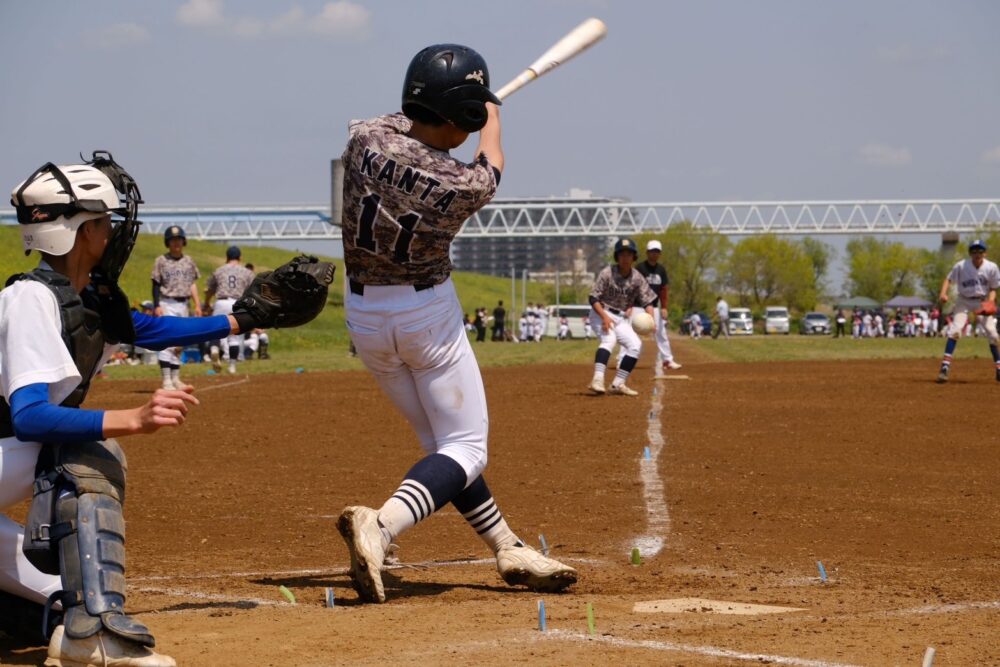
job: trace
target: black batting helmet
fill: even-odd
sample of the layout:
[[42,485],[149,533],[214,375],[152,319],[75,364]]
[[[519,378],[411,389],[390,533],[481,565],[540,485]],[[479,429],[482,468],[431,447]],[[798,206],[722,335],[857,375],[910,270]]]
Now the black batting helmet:
[[166,229],[164,233],[164,245],[169,246],[170,239],[177,238],[184,240],[184,245],[186,245],[186,235],[183,229],[180,226],[172,225]]
[[486,63],[482,56],[471,48],[455,44],[438,44],[424,48],[412,60],[406,72],[402,97],[402,111],[412,119],[421,120],[420,109],[428,110],[466,132],[478,132],[485,124],[487,119],[486,102],[501,104],[500,100],[489,90],[489,75]]
[[638,250],[635,241],[627,237],[623,237],[617,241],[614,247],[614,252],[613,254],[616,261],[619,255],[623,251],[628,251],[632,253],[634,258],[638,258]]

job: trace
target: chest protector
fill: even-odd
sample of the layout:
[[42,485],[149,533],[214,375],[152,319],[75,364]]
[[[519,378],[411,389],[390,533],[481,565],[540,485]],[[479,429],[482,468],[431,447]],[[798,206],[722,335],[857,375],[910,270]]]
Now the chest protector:
[[[105,344],[116,344],[122,342],[134,342],[135,335],[127,299],[118,286],[90,286],[80,295],[65,276],[55,271],[38,268],[28,273],[15,275],[6,281],[8,286],[19,280],[34,280],[44,285],[55,295],[59,307],[62,329],[61,336],[80,374],[81,382],[61,404],[65,407],[79,407],[83,402],[90,388],[91,380],[103,357]],[[0,397],[0,438],[14,435],[9,405]]]

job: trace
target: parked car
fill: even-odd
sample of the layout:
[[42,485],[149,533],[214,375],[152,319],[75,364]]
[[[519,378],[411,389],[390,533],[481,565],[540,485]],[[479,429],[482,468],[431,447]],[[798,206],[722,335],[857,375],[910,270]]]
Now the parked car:
[[790,325],[789,312],[787,307],[766,307],[765,314],[764,334],[789,334],[790,330]]
[[831,332],[831,322],[829,317],[823,313],[815,312],[809,312],[804,315],[800,322],[800,334],[805,335],[829,335]]
[[[585,337],[584,320],[590,317],[591,306],[587,304],[573,304],[571,305],[549,306],[547,310],[548,314],[544,336],[554,338],[558,335],[560,317],[565,316],[568,322],[570,338],[582,339]],[[594,334],[599,335],[600,331]]]
[[729,313],[729,333],[732,335],[749,335],[753,334],[753,320],[751,311],[747,308],[730,308]]
[[[702,335],[711,335],[712,329],[712,321],[706,313],[698,313],[702,323]],[[690,321],[692,313],[685,315],[681,323],[680,329],[680,333],[684,335],[690,335]]]

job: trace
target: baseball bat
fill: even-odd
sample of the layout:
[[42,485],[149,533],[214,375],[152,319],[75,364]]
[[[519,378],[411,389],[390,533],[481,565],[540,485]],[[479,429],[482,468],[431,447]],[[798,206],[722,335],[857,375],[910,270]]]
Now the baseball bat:
[[575,28],[557,42],[533,63],[516,77],[495,93],[502,100],[528,83],[561,65],[602,39],[607,34],[607,27],[602,21],[596,18],[589,18]]

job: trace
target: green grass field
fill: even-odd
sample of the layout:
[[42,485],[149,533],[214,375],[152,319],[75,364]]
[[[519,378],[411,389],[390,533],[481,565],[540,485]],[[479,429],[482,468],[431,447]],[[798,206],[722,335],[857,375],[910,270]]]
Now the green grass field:
[[[272,351],[281,354],[294,350],[296,354],[329,350],[347,350],[348,336],[344,320],[343,297],[343,260],[324,258],[337,264],[337,274],[328,305],[315,321],[303,327],[278,331],[272,337]],[[120,282],[134,306],[151,297],[150,273],[155,257],[165,251],[161,237],[147,234],[141,234]],[[468,273],[456,272],[453,277],[464,311],[472,315],[479,306],[491,311],[502,298],[510,311],[511,285],[509,279]],[[26,258],[22,249],[20,233],[16,226],[0,226],[0,279],[5,280],[8,275],[33,269],[39,260],[37,252]],[[198,283],[202,295],[208,275],[224,262],[226,248],[229,244],[190,240],[185,251],[196,261],[202,276]],[[243,260],[254,264],[257,271],[271,269],[291,259],[296,252],[270,247],[258,247],[248,244],[243,246]],[[527,298],[529,302],[543,302],[547,288],[544,284],[528,283]],[[520,309],[521,286],[517,284],[517,296]]]
[[[793,334],[786,336],[766,336],[758,335],[739,337],[733,336],[730,340],[705,338],[698,341],[685,340],[684,345],[695,349],[702,355],[717,361],[736,362],[882,359],[938,358],[943,354],[944,338],[884,338],[855,340],[850,337],[835,339],[831,336],[802,336]],[[991,356],[986,339],[969,338],[960,340],[956,353],[957,358],[980,358]]]
[[[834,339],[829,336],[766,336],[734,337],[729,341],[704,338],[700,341],[678,340],[678,356],[683,362],[685,349],[696,350],[700,358],[724,362],[921,358],[938,358],[943,352],[943,339]],[[301,328],[273,331],[271,344],[272,360],[241,364],[240,371],[250,373],[294,372],[299,367],[306,371],[362,369],[362,363],[348,354],[349,341],[344,321],[342,260],[332,260],[338,267],[337,279],[327,306],[317,320]],[[559,342],[548,340],[541,344],[500,344],[488,342],[473,345],[480,363],[484,367],[544,363],[592,363],[596,343],[585,341]],[[154,258],[164,250],[159,236],[141,235],[122,279],[122,286],[135,305],[150,297],[150,272]],[[510,284],[509,279],[457,272],[453,277],[465,311],[471,314],[478,307],[491,308],[502,298],[509,308]],[[19,232],[15,226],[0,226],[0,277],[31,269],[37,262],[37,255],[24,257]],[[201,288],[210,273],[224,261],[225,244],[191,240],[187,248],[202,273]],[[245,245],[243,260],[254,263],[258,271],[273,268],[293,257],[294,251]],[[114,366],[107,369],[108,376],[114,378],[157,377],[157,367]],[[981,358],[989,356],[989,348],[981,338],[960,341],[957,357]],[[529,283],[526,296],[530,302],[543,302],[548,286]],[[207,371],[207,366],[194,371],[200,373]],[[518,284],[517,295],[520,303],[520,288]]]

